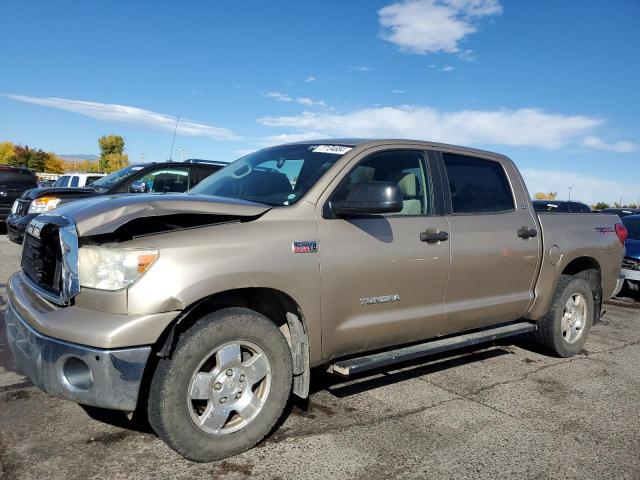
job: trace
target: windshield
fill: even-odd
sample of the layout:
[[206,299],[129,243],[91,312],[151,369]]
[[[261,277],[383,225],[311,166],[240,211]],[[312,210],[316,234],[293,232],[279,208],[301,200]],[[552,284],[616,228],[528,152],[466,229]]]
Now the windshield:
[[628,238],[635,240],[640,240],[640,217],[636,216],[632,218],[627,217],[622,219],[622,221],[628,232]]
[[295,204],[342,155],[353,148],[345,145],[289,145],[267,148],[246,156],[213,174],[188,192],[194,194],[201,194],[246,200],[273,206],[285,206]]
[[141,165],[131,165],[105,176],[101,177],[97,180],[90,184],[93,187],[97,187],[103,189],[108,189],[112,188],[115,184],[120,182],[120,181],[133,175],[145,167]]

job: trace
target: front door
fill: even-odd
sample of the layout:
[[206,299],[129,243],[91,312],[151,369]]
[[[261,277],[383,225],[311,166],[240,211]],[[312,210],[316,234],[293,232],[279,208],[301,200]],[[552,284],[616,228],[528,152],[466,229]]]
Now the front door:
[[450,196],[449,214],[451,258],[451,268],[445,304],[447,312],[447,329],[449,333],[518,319],[524,314],[533,298],[533,287],[539,258],[540,236],[528,237],[524,228],[535,230],[536,224],[518,175],[511,163],[443,152],[442,159]]
[[[449,268],[449,241],[428,241],[422,233],[448,232],[447,218],[438,214],[440,189],[434,190],[426,155],[422,150],[381,150],[355,159],[343,178],[333,185],[328,202],[317,208],[326,210],[318,220],[322,299],[323,353],[327,359],[395,344],[416,341],[431,336],[444,319],[444,299]],[[396,214],[348,218],[332,217],[326,213],[331,200],[341,200],[355,183],[376,181],[395,182],[403,195],[403,210]]]

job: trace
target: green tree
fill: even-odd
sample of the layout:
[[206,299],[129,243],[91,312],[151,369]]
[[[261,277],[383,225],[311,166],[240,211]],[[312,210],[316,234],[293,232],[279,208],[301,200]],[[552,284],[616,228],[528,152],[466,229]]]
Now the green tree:
[[610,208],[610,205],[607,203],[603,202],[599,202],[592,206],[593,211],[594,210],[602,210],[608,208]]
[[9,141],[0,142],[0,164],[8,164],[10,158],[14,155],[15,145]]
[[557,192],[550,192],[546,193],[542,192],[539,192],[535,194],[534,198],[537,200],[555,200],[557,196]]
[[99,163],[100,169],[102,171],[107,171],[109,161],[108,160],[107,156],[112,155],[124,155],[124,150],[125,142],[122,136],[110,134],[100,137],[98,141],[100,150],[101,151]]
[[129,164],[128,160],[128,156],[125,154],[112,153],[105,156],[106,164],[106,168],[102,171],[109,173],[119,170],[125,167]]
[[19,145],[14,147],[14,154],[9,159],[8,163],[13,166],[22,166],[27,167],[37,172],[43,172],[45,168],[45,164],[48,157],[48,154],[42,150],[32,150],[27,146],[23,147]]

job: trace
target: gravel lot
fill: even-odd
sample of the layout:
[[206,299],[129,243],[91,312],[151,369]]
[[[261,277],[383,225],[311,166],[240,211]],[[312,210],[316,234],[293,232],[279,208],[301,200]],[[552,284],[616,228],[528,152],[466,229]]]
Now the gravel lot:
[[199,464],[186,461],[169,449],[145,427],[118,413],[91,410],[44,395],[14,370],[4,335],[4,290],[7,277],[17,268],[19,248],[0,235],[0,479],[43,478],[264,478],[368,478],[410,477],[421,478],[640,478],[640,303],[625,299],[609,303],[603,323],[594,328],[585,349],[579,356],[565,360],[545,356],[525,343],[505,343],[436,358],[401,369],[362,377],[347,383],[316,371],[308,404],[295,402],[287,419],[271,437],[249,452],[219,463]]

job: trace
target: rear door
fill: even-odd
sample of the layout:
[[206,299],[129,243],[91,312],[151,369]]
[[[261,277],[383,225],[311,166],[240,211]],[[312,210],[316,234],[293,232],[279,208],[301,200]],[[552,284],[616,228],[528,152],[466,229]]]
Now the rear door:
[[449,331],[454,332],[517,319],[524,314],[533,298],[533,287],[539,259],[540,237],[534,217],[529,205],[528,195],[513,165],[506,161],[442,152],[440,163],[447,193],[447,215],[450,228],[451,268],[445,303]]
[[[406,149],[378,149],[366,152],[355,158],[325,194],[318,205],[319,253],[321,257],[321,283],[323,342],[323,355],[327,358],[418,340],[434,335],[444,320],[444,298],[449,268],[449,245],[446,240],[429,243],[420,237],[423,232],[448,232],[448,223],[442,212],[443,204],[439,181],[434,181],[426,153],[421,150]],[[403,210],[397,214],[354,217],[334,217],[330,209],[330,202],[343,199],[352,185],[377,181],[397,183],[403,195]]]

